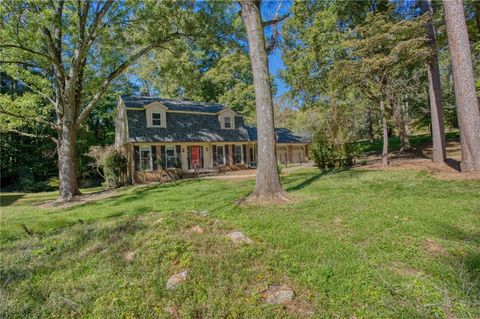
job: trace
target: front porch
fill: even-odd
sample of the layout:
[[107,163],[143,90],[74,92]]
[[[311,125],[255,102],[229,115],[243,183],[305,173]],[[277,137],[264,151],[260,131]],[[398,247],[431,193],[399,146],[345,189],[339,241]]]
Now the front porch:
[[[129,161],[129,179],[134,183],[162,182],[174,179],[216,176],[228,172],[245,170],[256,167],[257,159],[257,146],[255,142],[221,143],[213,143],[200,142],[196,143],[138,143],[127,145],[124,150]],[[294,163],[304,163],[308,161],[306,145],[296,145],[278,144],[277,149],[277,156],[279,163],[286,165]]]

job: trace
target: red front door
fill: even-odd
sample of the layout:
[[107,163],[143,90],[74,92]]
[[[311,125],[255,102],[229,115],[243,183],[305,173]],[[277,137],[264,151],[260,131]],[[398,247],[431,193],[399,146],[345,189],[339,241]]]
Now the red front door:
[[191,166],[192,168],[201,167],[200,156],[200,146],[191,146]]

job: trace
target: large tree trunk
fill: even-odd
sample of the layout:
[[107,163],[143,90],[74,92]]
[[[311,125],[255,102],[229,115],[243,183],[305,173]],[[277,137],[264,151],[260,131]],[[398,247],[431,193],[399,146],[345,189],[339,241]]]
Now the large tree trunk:
[[58,148],[58,162],[60,185],[60,195],[58,201],[61,202],[70,200],[75,196],[80,194],[77,180],[76,149],[76,140],[77,134],[75,126],[69,122],[62,125],[61,133],[59,133]]
[[[429,20],[426,25],[427,34],[429,41],[429,45],[432,52],[432,57],[428,63],[429,95],[431,114],[431,127],[433,150],[432,158],[433,162],[445,162],[446,156],[446,145],[444,127],[444,114],[442,100],[441,82],[440,78],[436,39],[434,26],[431,20]],[[429,13],[433,14],[433,10],[431,0],[421,0],[421,7],[422,13]]]
[[457,111],[461,138],[462,156],[461,168],[462,172],[466,172],[473,171],[480,172],[480,114],[478,101],[476,95],[472,63],[472,58],[464,12],[462,0],[443,0],[451,60],[453,72],[454,83]]
[[402,113],[400,103],[394,99],[391,99],[391,104],[393,113],[393,117],[396,129],[399,137],[401,149],[400,147],[400,150],[402,152],[407,150],[411,148],[408,137],[408,132],[404,116]]
[[255,89],[258,147],[258,162],[255,187],[253,192],[246,201],[251,202],[286,201],[288,198],[282,188],[278,172],[276,153],[273,110],[273,105],[267,55],[263,27],[260,12],[260,2],[250,0],[240,1],[241,7],[241,14],[246,28]]
[[383,139],[382,160],[383,166],[386,167],[389,165],[388,156],[388,142],[389,144],[388,137],[388,128],[385,109],[384,103],[382,100],[380,103],[381,116],[382,124]]

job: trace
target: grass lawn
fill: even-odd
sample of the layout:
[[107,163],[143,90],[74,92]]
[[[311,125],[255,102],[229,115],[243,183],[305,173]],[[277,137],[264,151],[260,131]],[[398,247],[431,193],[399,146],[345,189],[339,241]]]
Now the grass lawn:
[[[366,140],[357,143],[362,153],[381,153],[383,148],[383,139],[378,139],[373,142],[374,143],[370,143]],[[425,145],[431,143],[431,136],[428,134],[418,134],[409,136],[409,141],[412,146],[416,147]],[[389,152],[399,150],[401,146],[399,137],[393,136],[389,138]],[[446,141],[459,140],[460,137],[459,132],[447,132],[445,135]]]
[[[314,169],[304,169],[282,177],[284,187],[299,200],[285,206],[237,207],[233,201],[248,194],[254,182],[250,180],[190,180],[169,184],[126,188],[116,197],[65,209],[46,209],[37,207],[35,203],[56,196],[52,193],[34,194],[1,194],[1,213],[0,318],[68,317],[123,318],[177,317],[182,318],[269,318],[307,316],[318,318],[480,318],[480,181],[440,181],[424,172],[350,170],[322,173]],[[270,284],[287,284],[295,290],[295,302],[288,307],[264,304],[261,294]],[[232,230],[240,230],[255,241],[252,245],[235,246],[225,235]],[[164,286],[169,276],[188,268],[188,279],[172,291]],[[20,226],[22,222],[39,235],[29,239]],[[190,230],[195,224],[206,231],[201,235]],[[192,211],[209,210],[209,215],[204,217]]]

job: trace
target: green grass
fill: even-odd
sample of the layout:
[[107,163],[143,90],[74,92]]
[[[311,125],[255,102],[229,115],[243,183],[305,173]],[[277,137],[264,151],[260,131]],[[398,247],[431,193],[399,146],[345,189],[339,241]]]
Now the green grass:
[[[297,198],[296,202],[282,206],[238,207],[233,203],[252,189],[253,181],[193,180],[161,185],[126,188],[116,197],[67,209],[44,209],[34,206],[36,202],[52,198],[56,194],[2,194],[0,294],[0,318],[123,317],[154,318],[171,316],[163,309],[176,306],[180,318],[264,318],[293,317],[311,313],[316,318],[447,318],[451,313],[457,318],[479,318],[480,312],[480,181],[440,181],[424,172],[398,171],[369,171],[353,170],[322,172],[311,168],[283,176],[283,186]],[[295,304],[290,307],[267,305],[261,301],[262,291],[272,283],[290,285],[296,291]],[[168,276],[186,268],[190,269],[187,281],[172,291],[164,289]],[[256,242],[252,245],[236,247],[224,235],[231,230],[241,230]],[[28,238],[19,223],[24,223],[37,234],[37,238]],[[195,224],[206,229],[203,235],[188,231]],[[135,251],[134,261],[124,261],[123,254]],[[209,210],[207,219],[190,211]]]
[[[378,139],[373,142],[374,143],[370,143],[366,140],[357,143],[359,146],[362,153],[381,153],[383,146],[383,139]],[[429,134],[419,134],[415,135],[409,136],[409,141],[413,147],[421,146],[431,143],[431,138]],[[395,136],[389,137],[389,151],[400,150],[400,142],[399,137]],[[447,141],[452,140],[459,140],[459,132],[449,132],[445,134],[445,136]]]

